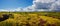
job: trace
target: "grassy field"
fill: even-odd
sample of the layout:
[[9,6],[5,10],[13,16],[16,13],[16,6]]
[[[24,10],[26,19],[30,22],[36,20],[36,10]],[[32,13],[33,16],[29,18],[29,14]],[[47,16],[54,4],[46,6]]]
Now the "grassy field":
[[[2,14],[3,15],[6,14],[10,16],[9,17],[9,18],[3,21],[0,20],[1,22],[0,21],[0,26],[60,26],[60,12],[0,12],[0,19],[2,17],[3,18]],[[12,14],[10,15],[8,14]]]

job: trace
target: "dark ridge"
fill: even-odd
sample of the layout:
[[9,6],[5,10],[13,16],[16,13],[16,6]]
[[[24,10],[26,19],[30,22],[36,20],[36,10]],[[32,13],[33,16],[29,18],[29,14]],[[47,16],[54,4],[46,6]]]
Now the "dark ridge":
[[3,14],[3,16],[2,14],[3,18],[0,18],[0,22],[6,20],[10,17],[11,13],[10,15],[8,14]]

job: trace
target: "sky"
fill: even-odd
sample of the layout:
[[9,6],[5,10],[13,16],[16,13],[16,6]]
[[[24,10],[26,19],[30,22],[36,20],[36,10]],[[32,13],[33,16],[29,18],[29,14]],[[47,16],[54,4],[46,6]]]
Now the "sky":
[[32,11],[60,11],[60,0],[0,0],[0,11],[22,11],[20,12],[25,11],[29,11],[27,12]]
[[32,0],[0,0],[0,9],[11,8],[15,8],[22,7],[26,7],[30,5],[32,5]]

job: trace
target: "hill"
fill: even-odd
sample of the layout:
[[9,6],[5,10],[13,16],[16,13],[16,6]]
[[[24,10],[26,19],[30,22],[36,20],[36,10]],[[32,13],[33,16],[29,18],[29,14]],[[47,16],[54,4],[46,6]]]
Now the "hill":
[[0,26],[60,26],[60,12],[0,12],[0,15],[1,13],[0,17],[2,16],[2,18],[4,18],[2,15],[7,14],[8,16],[9,14],[9,18],[5,20],[0,22]]

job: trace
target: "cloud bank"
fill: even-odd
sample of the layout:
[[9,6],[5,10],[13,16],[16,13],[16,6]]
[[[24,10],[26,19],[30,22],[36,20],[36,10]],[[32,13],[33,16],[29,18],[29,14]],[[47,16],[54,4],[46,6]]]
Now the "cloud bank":
[[34,0],[33,3],[33,5],[29,7],[25,8],[28,9],[34,10],[35,8],[35,11],[60,11],[60,0]]
[[33,5],[28,7],[26,7],[26,9],[30,9],[36,11],[60,11],[60,0],[34,0],[33,3]]
[[[20,8],[9,10],[4,10],[7,11],[60,11],[60,0],[33,0],[32,4],[33,3],[34,4],[25,8]],[[2,11],[3,11],[3,10],[2,9]]]

